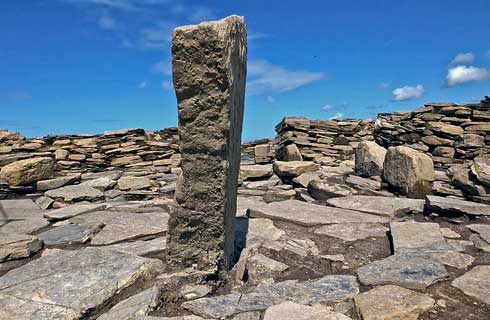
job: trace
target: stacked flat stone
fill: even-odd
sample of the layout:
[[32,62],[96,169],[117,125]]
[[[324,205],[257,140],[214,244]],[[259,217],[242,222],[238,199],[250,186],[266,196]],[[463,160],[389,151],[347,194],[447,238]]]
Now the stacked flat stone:
[[464,104],[446,103],[428,103],[412,112],[382,113],[378,115],[374,130],[375,140],[384,147],[403,145],[408,146],[431,155],[436,167],[447,168],[454,164],[461,163],[468,159],[473,159],[479,155],[490,153],[490,107],[483,99],[481,103]]
[[[277,139],[276,156],[277,160],[291,161],[298,160],[296,153],[297,149],[303,160],[313,160],[325,157],[330,157],[336,160],[341,161],[351,159],[355,149],[360,142],[366,140],[373,140],[372,132],[373,124],[372,120],[313,120],[303,117],[285,117],[275,128],[278,135]],[[296,147],[289,147],[294,144]]]
[[272,163],[275,158],[275,147],[276,143],[275,139],[263,138],[265,139],[260,139],[252,141],[247,141],[242,143],[242,155],[246,155],[252,157],[254,161],[254,163],[259,164],[263,164]]

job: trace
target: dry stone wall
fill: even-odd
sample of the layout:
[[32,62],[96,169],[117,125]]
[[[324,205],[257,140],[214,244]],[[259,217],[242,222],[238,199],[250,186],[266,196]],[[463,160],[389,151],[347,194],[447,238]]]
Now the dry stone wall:
[[490,153],[490,105],[483,100],[482,103],[466,104],[444,103],[429,103],[411,112],[383,113],[379,114],[374,127],[374,134],[376,142],[385,147],[404,145],[431,155],[436,167],[447,168],[454,164],[459,164],[478,156]]

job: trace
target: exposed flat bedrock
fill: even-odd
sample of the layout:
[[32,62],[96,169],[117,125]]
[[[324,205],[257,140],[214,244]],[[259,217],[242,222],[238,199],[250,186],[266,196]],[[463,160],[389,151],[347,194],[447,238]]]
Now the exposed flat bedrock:
[[19,320],[30,319],[42,320],[63,319],[93,319],[106,302],[117,300],[118,295],[131,288],[151,281],[163,269],[163,263],[158,260],[144,258],[111,250],[96,248],[87,248],[75,251],[63,251],[42,257],[26,265],[9,272],[0,278],[0,319],[15,319]]
[[176,192],[177,205],[170,215],[168,244],[170,265],[187,266],[196,263],[203,269],[215,269],[217,263],[224,269],[228,269],[233,252],[237,188],[240,162],[241,137],[245,88],[247,47],[246,42],[246,29],[243,17],[231,16],[222,20],[175,28],[173,35],[173,79],[178,103],[181,162],[182,174]]

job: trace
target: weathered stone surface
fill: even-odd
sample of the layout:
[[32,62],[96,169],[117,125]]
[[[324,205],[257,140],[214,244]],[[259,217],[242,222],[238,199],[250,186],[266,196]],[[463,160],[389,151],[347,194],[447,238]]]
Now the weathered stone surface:
[[383,171],[383,165],[386,153],[386,149],[380,146],[376,143],[372,141],[362,141],[359,145],[355,152],[355,174],[359,176],[365,177],[369,177],[377,175],[381,175]]
[[358,269],[357,272],[359,279],[364,285],[376,285],[393,284],[412,289],[423,289],[440,280],[448,276],[448,274],[441,262],[428,254],[396,254],[394,255],[371,263]]
[[473,256],[466,254],[454,251],[448,251],[444,252],[434,252],[430,253],[431,256],[438,260],[443,264],[449,266],[459,269],[466,269],[474,263],[475,259]]
[[152,280],[163,267],[162,262],[158,260],[148,259],[126,254],[120,252],[97,248],[86,248],[75,251],[63,251],[42,257],[28,264],[13,270],[0,278],[0,319],[35,319],[40,320],[93,318],[107,302],[133,287],[142,285]]
[[203,298],[183,303],[183,307],[198,315],[205,317],[217,318],[230,316],[237,313],[244,312],[262,310],[277,304],[288,301],[301,304],[317,304],[323,302],[341,301],[353,297],[359,290],[356,278],[352,276],[342,275],[326,276],[320,279],[301,282],[293,280],[271,284],[259,285],[254,292],[246,294],[232,294],[210,298]]
[[433,308],[435,304],[435,300],[430,297],[430,296],[400,287],[392,285],[387,285],[371,289],[370,291],[359,294],[354,297],[355,304],[361,315],[363,320],[394,320],[398,319],[409,320],[417,320],[421,314]]
[[444,134],[451,136],[458,136],[463,135],[464,131],[461,127],[452,125],[442,122],[428,122],[427,124],[427,128],[432,131]]
[[319,165],[313,162],[307,161],[274,161],[273,166],[274,172],[279,176],[283,178],[290,179],[297,177],[304,173],[317,171],[319,169]]
[[234,223],[236,211],[236,196],[240,162],[241,136],[244,106],[247,48],[245,23],[242,17],[232,16],[222,20],[177,28],[173,32],[173,79],[178,102],[181,163],[182,175],[175,196],[179,207],[171,212],[168,242],[169,257],[172,264],[179,265],[189,265],[197,263],[200,268],[216,267],[216,261],[226,270],[230,268],[234,245]]
[[285,231],[282,230],[275,227],[272,220],[268,219],[260,218],[255,219],[249,219],[247,227],[247,236],[246,234],[247,239],[251,239],[253,237],[257,237],[270,240],[278,240],[282,237],[286,235]]
[[118,180],[117,185],[120,190],[130,190],[134,191],[135,190],[146,189],[151,188],[152,184],[150,179],[145,177],[139,177],[126,176],[122,177]]
[[482,224],[470,224],[472,225],[467,225],[467,229],[468,228],[474,232],[478,233],[480,237],[488,243],[490,244],[490,225]]
[[90,227],[102,224],[104,225],[103,229],[93,236],[91,243],[94,245],[105,245],[127,240],[135,239],[144,236],[159,234],[165,232],[168,228],[167,224],[169,216],[167,212],[161,211],[136,213],[130,212],[111,211],[108,210],[104,211],[97,211],[74,217],[69,220],[72,223]]
[[0,221],[1,231],[7,233],[12,233],[31,234],[49,225],[49,223],[43,216],[43,212],[39,207],[39,206],[29,199],[22,200],[0,200]]
[[120,243],[112,245],[107,246],[107,248],[123,252],[140,256],[144,256],[156,253],[162,252],[166,247],[166,237],[160,237],[153,239],[144,241],[142,240],[127,242]]
[[303,161],[303,159],[300,151],[296,144],[290,144],[285,147],[285,161]]
[[489,305],[490,305],[490,295],[488,294],[490,291],[490,266],[486,265],[482,265],[475,267],[463,275],[459,277],[452,282],[452,285],[462,290],[465,294],[475,298]]
[[308,172],[303,174],[293,179],[293,182],[298,184],[306,188],[308,187],[309,182],[315,180],[320,179],[320,173],[318,172]]
[[99,200],[104,196],[101,191],[86,185],[70,185],[72,186],[67,186],[52,190],[47,191],[44,195],[54,199],[61,199],[66,202],[90,201]]
[[397,147],[390,147],[387,152],[384,164],[384,179],[393,187],[400,191],[401,194],[406,195],[411,198],[423,198],[425,195],[430,194],[435,176],[432,159],[428,156],[422,153],[407,147],[401,146]]
[[423,212],[425,201],[420,199],[415,199],[377,196],[365,196],[351,195],[351,196],[332,198],[326,201],[328,204],[335,207],[353,210],[385,216],[393,217],[410,213],[419,214]]
[[385,223],[389,219],[382,217],[363,213],[356,211],[311,204],[296,200],[287,200],[280,202],[275,202],[264,205],[256,206],[249,209],[248,213],[251,217],[260,218],[268,218],[274,220],[279,220],[286,221],[305,226],[313,226],[317,225],[341,223],[356,222],[372,222]]
[[262,199],[262,197],[253,196],[249,197],[239,196],[237,198],[237,204],[236,217],[245,217],[248,209],[252,207],[257,206],[265,205],[265,203]]
[[395,254],[400,253],[422,253],[437,252],[452,251],[452,247],[448,244],[442,235],[439,225],[436,223],[422,222],[390,222],[390,230]]
[[263,320],[279,320],[277,319],[286,320],[350,320],[351,318],[339,313],[332,311],[332,309],[321,305],[308,306],[299,304],[292,302],[283,302],[283,303],[270,307],[266,310],[264,316]]
[[46,180],[37,181],[36,186],[38,191],[45,191],[63,187],[63,186],[72,184],[80,180],[81,175],[79,174],[74,174],[76,175],[71,175],[52,179]]
[[345,241],[354,241],[367,238],[374,237],[385,237],[388,230],[387,228],[378,223],[344,223],[340,224],[336,224],[323,226],[315,230],[314,233],[320,235],[325,235],[341,239]]
[[63,220],[68,219],[75,216],[88,213],[105,209],[108,205],[104,203],[98,204],[89,204],[85,203],[83,204],[74,204],[58,209],[45,212],[44,215],[45,218],[51,221]]
[[20,259],[29,257],[40,250],[43,246],[43,242],[38,239],[37,237],[23,234],[11,233],[7,233],[1,232],[0,228],[0,263],[6,261]]
[[45,157],[38,158],[34,158],[16,161],[2,167],[0,174],[0,179],[14,186],[25,185],[35,182],[39,180],[51,178],[54,173],[54,168],[55,164],[52,158]]
[[476,177],[480,183],[488,187],[490,187],[490,158],[486,157],[478,157],[474,159],[473,165],[471,168],[473,173]]
[[105,176],[107,177],[102,177],[86,181],[81,183],[80,185],[87,186],[103,191],[112,188],[115,184],[116,186],[117,181],[113,180],[110,176]]
[[311,180],[308,185],[308,190],[312,197],[318,200],[327,200],[334,197],[339,197],[346,196],[350,195],[355,192],[355,191],[343,182],[338,182],[326,180]]
[[118,303],[108,311],[98,318],[98,320],[130,320],[132,319],[137,320],[141,316],[147,316],[161,304],[160,300],[161,296],[161,290],[156,287],[151,288],[143,291],[129,298]]
[[269,165],[246,165],[240,166],[240,176],[243,180],[256,179],[261,179],[270,177],[273,174],[272,165],[268,164]]
[[445,214],[465,214],[474,216],[483,215],[490,215],[490,206],[484,204],[462,200],[448,197],[444,197],[432,196],[430,195],[426,197],[426,205],[429,210],[433,212]]
[[103,226],[102,224],[89,227],[76,224],[64,224],[39,234],[38,237],[47,245],[81,244],[84,243],[93,237]]
[[272,277],[277,274],[281,273],[289,268],[289,266],[281,262],[277,261],[259,253],[251,256],[247,262],[248,277],[250,284],[265,283],[272,283],[273,281]]
[[37,199],[36,199],[35,203],[42,209],[45,210],[51,207],[51,206],[54,202],[54,200],[48,197],[47,197],[42,196]]

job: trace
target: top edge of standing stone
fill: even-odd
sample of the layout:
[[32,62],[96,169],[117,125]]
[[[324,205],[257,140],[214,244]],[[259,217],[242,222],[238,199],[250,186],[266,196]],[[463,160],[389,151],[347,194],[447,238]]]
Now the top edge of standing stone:
[[174,29],[173,33],[186,32],[191,31],[195,29],[202,28],[210,27],[213,28],[218,28],[221,26],[225,26],[234,23],[239,23],[244,24],[245,20],[243,16],[233,15],[227,17],[220,20],[212,21],[205,21],[198,24],[181,26]]

